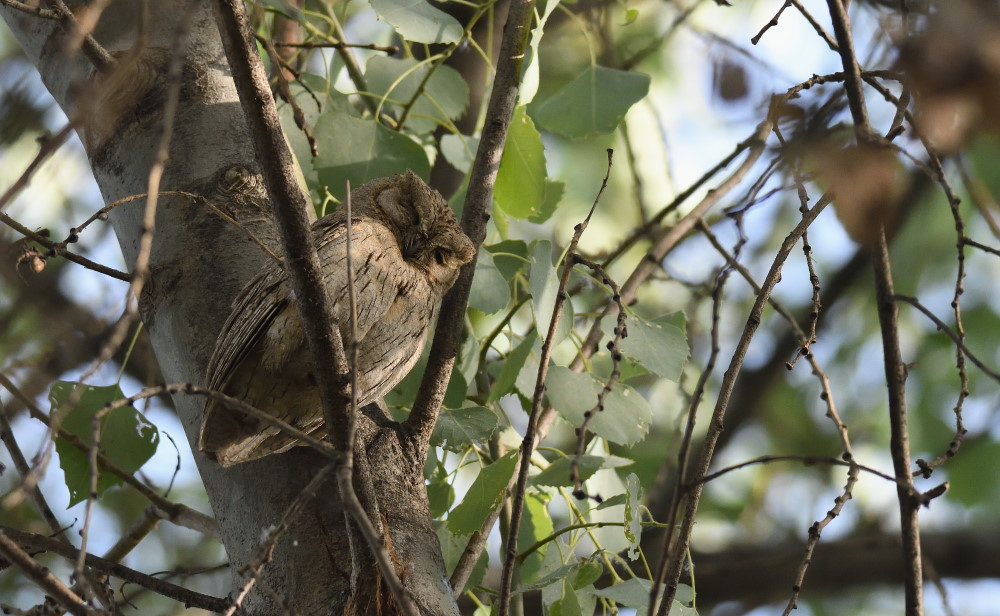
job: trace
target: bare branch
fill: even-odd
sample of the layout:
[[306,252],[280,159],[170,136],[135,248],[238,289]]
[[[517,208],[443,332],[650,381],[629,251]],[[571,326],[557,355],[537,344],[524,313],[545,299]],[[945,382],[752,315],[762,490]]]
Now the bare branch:
[[188,606],[219,612],[225,609],[229,602],[225,599],[209,596],[178,586],[124,566],[106,558],[84,553],[72,546],[48,537],[22,531],[4,526],[0,526],[0,538],[8,537],[25,548],[50,552],[72,560],[79,559],[82,555],[86,566],[101,572],[141,586],[161,595],[178,601]]

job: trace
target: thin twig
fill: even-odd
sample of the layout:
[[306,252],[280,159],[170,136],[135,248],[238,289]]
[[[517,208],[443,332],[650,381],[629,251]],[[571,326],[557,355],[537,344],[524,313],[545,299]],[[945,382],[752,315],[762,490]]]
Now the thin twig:
[[542,408],[549,363],[564,305],[567,296],[565,292],[575,261],[574,257],[579,241],[596,209],[597,204],[607,185],[612,163],[612,151],[608,149],[607,171],[599,191],[586,217],[574,227],[574,233],[567,249],[565,262],[562,270],[547,332],[540,351],[539,365],[527,425],[521,446],[517,481],[512,500],[509,529],[506,541],[498,605],[498,616],[507,616],[510,606],[514,571],[517,560],[517,542],[524,503],[531,457],[535,447],[538,421]]
[[[872,251],[879,320],[881,326],[886,382],[888,393],[890,428],[890,450],[896,476],[904,483],[912,485],[913,479],[910,463],[910,454],[905,393],[906,367],[903,361],[898,335],[897,309],[887,245],[883,229]],[[907,616],[919,616],[923,614],[922,584],[922,563],[918,517],[919,501],[911,496],[914,489],[897,487],[900,515],[904,570],[905,599]]]
[[37,140],[40,145],[39,150],[33,159],[17,179],[0,196],[0,212],[13,200],[14,196],[26,187],[34,174],[48,158],[64,144],[74,128],[75,123],[70,121],[54,135],[44,135]]
[[757,45],[759,41],[768,30],[778,25],[779,19],[782,13],[792,4],[791,0],[785,0],[785,1],[768,23],[763,26],[757,34],[750,39],[751,44]]
[[28,14],[46,19],[57,20],[61,18],[61,13],[57,10],[43,8],[30,4],[16,0],[0,0],[0,4]]
[[218,612],[224,610],[229,603],[227,600],[203,594],[172,584],[122,565],[113,560],[82,552],[70,545],[45,536],[26,532],[0,525],[0,537],[5,535],[25,548],[50,552],[71,560],[78,560],[82,554],[85,560],[86,566],[128,582],[139,585],[168,598],[178,601],[188,606]]
[[[16,469],[23,479],[31,475],[31,469],[14,435],[12,427],[8,419],[6,408],[0,400],[0,438],[6,447]],[[64,539],[63,526],[57,519],[48,504],[42,492],[36,484],[27,489],[29,496],[34,504],[36,509],[48,527],[50,532]]]
[[129,275],[124,272],[103,265],[59,247],[57,243],[53,242],[43,235],[33,231],[22,225],[4,212],[0,212],[0,221],[25,237],[43,246],[51,251],[51,254],[45,256],[60,256],[91,270],[128,283],[131,279]]
[[394,45],[385,46],[373,44],[354,44],[335,41],[333,42],[290,42],[274,41],[274,46],[281,48],[300,48],[304,49],[325,48],[342,49],[349,48],[362,49],[385,52],[389,55],[396,55],[399,51],[399,47]]
[[[884,224],[878,230],[872,253],[879,320],[882,336],[886,381],[888,393],[890,428],[890,449],[896,477],[912,485],[905,391],[906,368],[902,360],[891,269]],[[867,143],[871,138],[867,111],[862,86],[861,73],[852,42],[851,26],[845,5],[839,0],[827,0],[828,6],[846,77],[845,89],[858,143]],[[918,516],[919,502],[911,497],[908,490],[897,488],[900,513],[904,566],[906,616],[923,616],[923,579]]]
[[58,13],[58,20],[64,31],[69,38],[69,42],[74,51],[82,46],[82,51],[100,73],[109,74],[117,67],[117,62],[113,56],[97,42],[90,32],[84,30],[74,14],[62,0],[50,0],[51,5]]
[[[162,114],[162,129],[154,160],[150,168],[147,181],[147,197],[130,285],[126,297],[126,305],[124,313],[114,326],[96,361],[80,378],[84,382],[119,350],[138,315],[138,305],[143,289],[148,278],[160,185],[168,161],[175,120],[179,104],[183,64],[188,50],[186,44],[192,13],[182,9],[183,16],[180,21],[172,43],[170,62],[165,78],[167,85]],[[80,532],[81,542],[81,554],[76,567],[78,581],[84,575],[84,556],[86,552],[91,519],[97,496],[98,466],[97,453],[100,430],[98,413],[94,418],[94,437],[89,453],[91,474],[90,487],[86,504],[83,525]],[[70,397],[69,408],[75,407],[77,402]]]
[[20,569],[24,575],[45,591],[47,595],[52,597],[66,610],[77,616],[98,616],[100,612],[88,606],[45,567],[36,561],[9,538],[7,527],[0,527],[0,554]]
[[[735,384],[751,341],[760,323],[762,311],[779,279],[784,262],[804,231],[826,207],[826,202],[820,202],[805,214],[793,230],[788,234],[778,250],[749,315],[721,384],[714,411],[708,424],[709,428],[705,436],[698,462],[688,483],[696,485],[688,492],[685,511],[674,547],[670,551],[670,558],[660,567],[654,588],[665,582],[666,586],[660,600],[660,611],[666,613],[673,601],[683,568],[682,563],[688,548],[703,487],[695,482],[707,473],[712,460]],[[648,615],[657,614],[655,602],[651,600]]]
[[951,328],[926,307],[915,297],[899,294],[895,294],[891,297],[897,301],[901,301],[911,305],[930,319],[935,325],[938,330],[946,334],[955,344],[958,349],[976,366],[985,374],[996,381],[1000,382],[1000,373],[986,366],[964,343],[961,337]]
[[[687,418],[677,455],[676,479],[674,480],[667,511],[664,537],[662,539],[658,572],[664,570],[670,554],[675,535],[677,514],[684,495],[684,478],[687,474],[690,463],[690,454],[698,410],[704,397],[708,382],[712,375],[720,352],[719,336],[722,295],[729,274],[732,269],[740,267],[737,257],[745,241],[742,234],[734,250],[734,255],[730,258],[728,252],[719,244],[707,225],[700,218],[699,225],[710,241],[727,257],[729,264],[717,274],[712,293],[712,312],[709,336],[709,354],[689,401],[686,413]],[[655,603],[660,592],[659,585],[650,588],[650,603]]]

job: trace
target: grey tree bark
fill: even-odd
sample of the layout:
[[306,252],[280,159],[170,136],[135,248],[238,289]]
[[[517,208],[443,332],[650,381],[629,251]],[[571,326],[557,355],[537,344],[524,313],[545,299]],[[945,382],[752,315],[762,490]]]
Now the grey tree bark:
[[[209,1],[140,2],[116,0],[105,9],[92,34],[117,60],[114,66],[101,72],[80,51],[67,49],[68,34],[61,23],[0,5],[0,12],[60,106],[75,121],[106,203],[146,192],[163,125],[165,96],[169,86],[166,68],[182,31],[184,57],[178,109],[159,191],[184,191],[202,198],[160,197],[150,259],[150,274],[138,303],[165,380],[203,385],[205,368],[233,297],[269,255],[250,236],[281,255],[251,143]],[[352,542],[332,478],[282,536],[243,604],[247,614],[368,612],[375,609],[376,568],[359,537]],[[359,451],[369,462],[355,471],[359,494],[389,532],[391,548],[404,582],[422,613],[458,615],[427,506],[422,475],[423,460],[407,435],[378,408],[370,405],[359,423]],[[235,590],[245,585],[244,569],[260,556],[262,532],[276,524],[289,504],[328,461],[305,448],[223,470],[197,453],[196,443],[204,399],[179,394],[174,401],[192,447],[230,559]],[[110,219],[130,268],[138,256],[145,201],[140,199],[113,209]]]

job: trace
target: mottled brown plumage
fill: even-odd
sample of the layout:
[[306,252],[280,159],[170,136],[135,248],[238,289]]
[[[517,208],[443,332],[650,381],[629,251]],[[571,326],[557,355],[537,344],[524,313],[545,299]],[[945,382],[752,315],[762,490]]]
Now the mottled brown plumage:
[[[374,180],[352,192],[352,262],[355,273],[358,337],[358,401],[361,406],[382,397],[407,374],[419,357],[441,297],[453,285],[461,266],[471,260],[475,250],[442,197],[411,172]],[[273,261],[241,291],[219,337],[207,372],[207,386],[242,400],[318,437],[326,434],[314,370],[285,270]],[[199,438],[201,452],[225,467],[288,450],[298,443],[276,429],[209,400],[206,407]],[[345,342],[350,339],[346,265],[346,217],[342,209],[317,221],[313,226],[314,239],[337,323]]]

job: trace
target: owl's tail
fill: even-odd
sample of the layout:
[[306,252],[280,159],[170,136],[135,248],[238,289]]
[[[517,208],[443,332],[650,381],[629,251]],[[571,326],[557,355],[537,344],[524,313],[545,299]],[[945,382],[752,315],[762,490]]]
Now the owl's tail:
[[236,414],[209,402],[206,409],[199,436],[199,448],[206,457],[224,467],[228,467],[258,459],[271,454],[286,451],[295,445],[295,440],[271,427],[263,427],[253,420],[241,420]]

